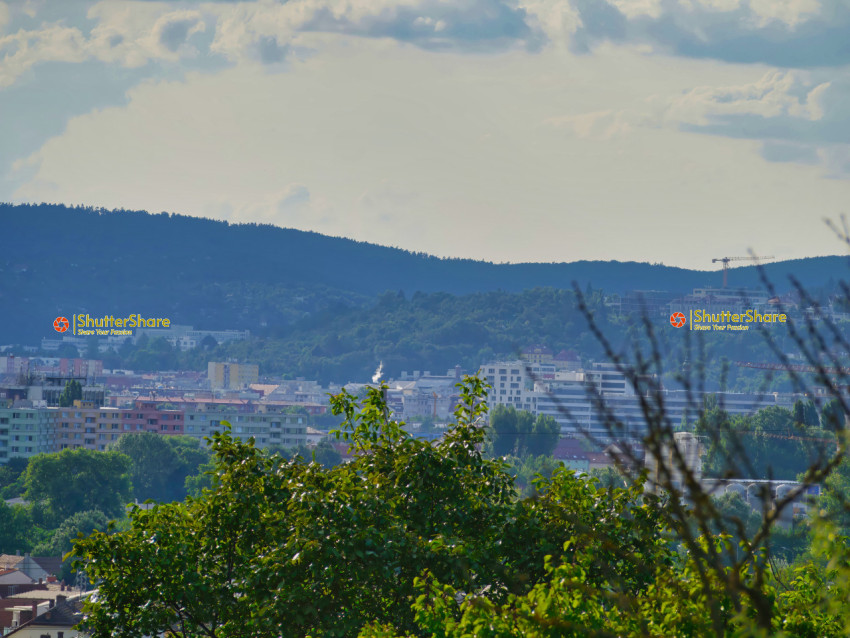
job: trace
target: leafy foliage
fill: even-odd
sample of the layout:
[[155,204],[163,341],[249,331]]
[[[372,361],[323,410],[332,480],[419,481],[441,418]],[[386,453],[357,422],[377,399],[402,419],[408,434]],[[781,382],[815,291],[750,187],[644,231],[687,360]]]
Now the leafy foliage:
[[[641,488],[611,492],[580,480],[567,471],[557,471],[535,499],[515,500],[513,481],[501,463],[482,457],[483,384],[469,377],[462,388],[456,424],[441,441],[434,444],[410,438],[399,424],[388,419],[382,391],[375,387],[360,401],[345,392],[333,399],[334,410],[346,417],[341,434],[358,454],[352,463],[327,469],[318,464],[266,454],[223,433],[214,438],[216,477],[211,488],[199,498],[132,512],[130,529],[110,536],[99,532],[76,542],[75,553],[86,561],[89,577],[100,583],[98,600],[88,606],[92,636],[150,634],[176,625],[184,635],[274,635],[284,625],[291,635],[351,636],[373,621],[389,623],[404,631],[419,631],[412,604],[417,596],[416,579],[426,573],[459,591],[484,592],[495,604],[524,593],[545,577],[544,556],[564,554],[566,560],[581,548],[602,558],[588,576],[596,583],[614,582],[627,591],[647,586],[651,575],[643,561],[668,545],[659,533],[664,508],[639,505]],[[563,552],[564,544],[572,538],[573,548]]]
[[695,428],[698,433],[704,435],[708,443],[704,469],[708,476],[721,477],[793,480],[815,463],[822,461],[835,451],[837,442],[835,430],[827,430],[820,427],[816,411],[813,415],[810,408],[799,402],[800,406],[792,411],[776,406],[763,409],[750,416],[730,415],[716,405],[710,407],[701,414]]
[[529,454],[536,456],[550,456],[558,442],[560,435],[560,426],[553,417],[541,414],[535,418],[530,412],[518,410],[512,406],[498,405],[492,411],[490,417],[490,431],[493,453],[497,456],[513,455],[522,456]]
[[188,477],[197,475],[201,466],[210,460],[211,452],[196,439],[190,437],[164,436],[154,433],[125,433],[111,446],[112,450],[126,455],[131,461],[131,480],[133,488],[133,497],[141,502],[150,499],[161,501],[183,500],[187,494],[185,484]]
[[82,384],[77,380],[73,379],[66,382],[65,386],[59,398],[59,407],[67,407],[72,406],[74,401],[82,398]]
[[25,499],[32,502],[43,504],[50,515],[61,521],[78,512],[98,510],[113,518],[122,516],[131,494],[130,471],[131,461],[126,455],[115,452],[101,452],[83,449],[68,450],[53,454],[40,454],[30,458],[25,479]]

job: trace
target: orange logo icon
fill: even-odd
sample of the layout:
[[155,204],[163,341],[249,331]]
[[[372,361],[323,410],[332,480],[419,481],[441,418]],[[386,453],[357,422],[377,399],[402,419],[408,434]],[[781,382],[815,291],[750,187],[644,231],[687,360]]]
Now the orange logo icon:
[[60,333],[66,332],[69,326],[69,322],[67,318],[61,316],[54,319],[53,326],[56,331]]
[[679,328],[683,326],[686,322],[686,318],[684,314],[680,312],[673,312],[670,317],[670,322],[673,327]]

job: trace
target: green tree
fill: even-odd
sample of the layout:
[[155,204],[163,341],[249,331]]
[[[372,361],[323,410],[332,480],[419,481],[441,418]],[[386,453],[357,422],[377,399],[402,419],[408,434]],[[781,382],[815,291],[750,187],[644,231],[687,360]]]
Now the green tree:
[[23,483],[28,462],[28,459],[23,457],[13,457],[7,461],[4,465],[0,465],[0,496],[4,499],[9,499],[17,497],[23,493],[24,489]]
[[140,501],[150,499],[162,501],[182,500],[187,494],[185,484],[188,477],[197,474],[201,466],[210,460],[210,451],[195,438],[183,436],[164,436],[149,432],[123,434],[110,448],[131,458],[131,478],[134,498]]
[[[131,460],[130,475],[134,498],[140,501],[151,499],[162,501],[168,501],[185,496],[185,494],[174,494],[175,483],[172,479],[177,463],[177,456],[164,437],[153,432],[123,434],[110,448],[116,452],[126,455]],[[183,481],[175,485],[181,493],[183,491]]]
[[[529,444],[534,445],[535,423],[534,417],[530,412],[517,410],[512,406],[500,404],[495,406],[490,415],[490,433],[492,449],[495,456],[515,455],[520,456],[529,453]],[[545,431],[549,426],[548,422],[541,423],[540,442],[539,447],[545,447],[548,442]]]
[[74,401],[82,399],[82,387],[79,381],[75,380],[68,380],[59,398],[59,407],[68,407],[72,406]]
[[90,510],[75,513],[63,521],[59,527],[54,531],[49,541],[37,545],[33,550],[33,554],[39,556],[51,556],[64,555],[72,549],[72,543],[79,535],[86,536],[97,530],[106,531],[109,520],[100,510]]
[[33,520],[29,511],[21,505],[9,505],[0,500],[0,553],[14,553],[18,551],[27,551],[32,547],[33,527]]
[[836,398],[832,398],[825,404],[821,414],[821,427],[826,430],[831,431],[838,431],[846,429],[845,411],[840,401]]
[[313,448],[312,452],[316,461],[326,468],[332,468],[342,463],[342,458],[340,454],[328,440],[322,440]]
[[578,547],[600,558],[586,578],[601,588],[607,582],[625,592],[650,587],[652,574],[643,567],[644,560],[655,560],[668,545],[658,533],[664,517],[664,507],[642,507],[642,486],[614,493],[559,470],[542,483],[536,498],[516,500],[513,482],[501,462],[485,459],[480,450],[484,439],[482,383],[472,377],[462,387],[457,422],[440,442],[431,443],[414,439],[389,418],[381,389],[373,389],[360,401],[346,393],[333,398],[333,409],[346,418],[341,436],[349,441],[357,455],[353,462],[328,469],[300,458],[286,460],[232,439],[227,432],[213,437],[215,476],[211,487],[199,498],[131,512],[130,529],[110,536],[99,532],[75,542],[75,554],[85,561],[90,579],[99,583],[97,599],[86,607],[91,636],[151,634],[169,630],[179,635],[278,635],[283,626],[289,635],[353,636],[372,621],[390,623],[401,631],[419,631],[413,604],[419,593],[414,582],[425,572],[458,591],[480,592],[495,604],[524,593],[546,577],[545,556],[554,554],[572,561]]
[[537,416],[534,422],[531,435],[528,440],[527,449],[529,454],[539,456],[551,456],[560,438],[561,431],[560,426],[555,419],[551,416],[541,414]]
[[31,458],[26,471],[24,498],[30,502],[43,504],[48,512],[61,521],[78,512],[89,510],[98,510],[110,517],[122,517],[131,495],[130,470],[132,461],[125,455],[114,451],[102,452],[83,449],[75,449],[49,454],[40,454]]
[[803,401],[799,399],[794,404],[792,408],[793,418],[794,422],[806,427],[818,427],[820,424],[820,419],[816,407],[812,401]]

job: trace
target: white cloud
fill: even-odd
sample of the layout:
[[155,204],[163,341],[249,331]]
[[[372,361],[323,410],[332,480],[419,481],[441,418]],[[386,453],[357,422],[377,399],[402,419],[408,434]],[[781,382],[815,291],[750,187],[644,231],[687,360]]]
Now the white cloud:
[[766,118],[785,116],[813,121],[823,118],[822,97],[830,85],[828,81],[809,88],[805,74],[798,72],[770,71],[757,81],[747,84],[721,87],[711,86],[699,86],[688,91],[683,95],[670,100],[663,116],[666,121],[681,124],[708,125],[719,116],[738,115],[754,115]]
[[559,128],[566,128],[570,130],[579,138],[603,141],[608,140],[614,137],[628,134],[632,128],[632,124],[628,121],[632,114],[625,111],[614,111],[609,109],[593,112],[546,119],[546,123]]
[[757,25],[764,28],[774,22],[781,23],[793,28],[816,16],[823,8],[820,0],[750,0],[750,7],[757,19]]
[[11,85],[17,78],[36,64],[43,62],[59,61],[68,62],[82,62],[89,57],[85,38],[79,29],[56,25],[52,25],[37,31],[27,31],[21,30],[16,33],[0,37],[0,87]]
[[850,27],[850,4],[845,0],[665,0],[661,2],[618,0],[569,0],[578,12],[579,27],[569,40],[576,51],[588,52],[605,42],[651,46],[653,50],[684,57],[713,59],[746,64],[759,63],[788,68],[839,67],[850,63],[850,49],[846,47],[847,32]]
[[[440,55],[383,40],[302,34],[303,44],[317,51],[310,60],[293,62],[287,74],[268,74],[256,65],[238,66],[216,74],[189,74],[183,82],[149,82],[129,92],[129,104],[74,118],[65,131],[28,158],[31,174],[14,198],[216,215],[237,221],[263,221],[440,254],[503,260],[637,259],[709,267],[712,253],[730,245],[786,257],[831,251],[827,232],[819,234],[800,210],[840,211],[850,192],[848,181],[820,179],[820,167],[762,160],[757,142],[681,132],[676,126],[650,128],[619,112],[640,107],[648,93],[671,96],[691,89],[696,71],[706,86],[758,84],[752,71],[644,56],[617,49],[589,58],[566,57],[554,49],[535,55],[520,51],[496,56]],[[556,124],[588,132],[586,136],[552,134]],[[807,99],[780,107],[813,115]],[[631,127],[627,135],[615,134],[619,119]],[[660,245],[658,232],[671,240]],[[794,95],[794,88],[773,91]]]

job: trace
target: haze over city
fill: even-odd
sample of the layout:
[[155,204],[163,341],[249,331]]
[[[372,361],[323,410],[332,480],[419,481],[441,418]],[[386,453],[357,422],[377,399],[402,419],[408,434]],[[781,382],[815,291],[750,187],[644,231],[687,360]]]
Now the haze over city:
[[711,270],[711,258],[754,252],[786,259],[843,252],[822,218],[838,218],[850,194],[847,103],[850,9],[840,0],[587,1],[339,2],[314,0],[285,2],[0,2],[0,202],[50,202],[159,211],[304,229],[441,255],[500,261],[635,260]]

